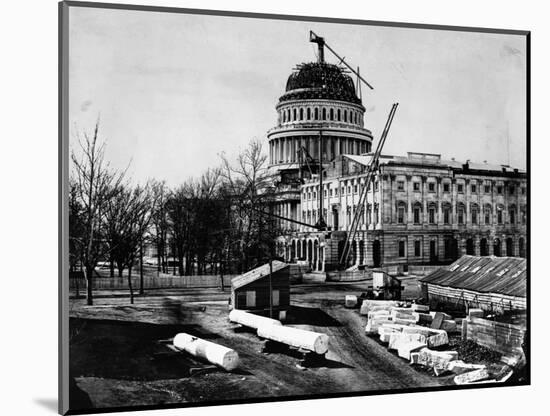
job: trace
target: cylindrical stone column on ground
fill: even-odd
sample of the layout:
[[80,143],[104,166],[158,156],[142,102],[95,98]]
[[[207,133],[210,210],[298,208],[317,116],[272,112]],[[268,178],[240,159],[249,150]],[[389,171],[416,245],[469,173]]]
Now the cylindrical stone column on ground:
[[204,359],[211,363],[219,366],[223,368],[227,371],[231,371],[237,367],[239,363],[239,357],[236,351],[212,342],[201,339],[185,333],[179,333],[174,337],[173,344],[176,348],[183,350],[196,357]]

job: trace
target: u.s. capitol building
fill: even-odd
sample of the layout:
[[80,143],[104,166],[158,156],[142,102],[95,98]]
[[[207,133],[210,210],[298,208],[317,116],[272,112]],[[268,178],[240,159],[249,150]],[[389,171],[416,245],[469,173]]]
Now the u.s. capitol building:
[[[370,185],[359,227],[354,239],[346,267],[400,264],[430,264],[451,261],[464,254],[506,256],[526,256],[527,183],[525,171],[504,165],[442,159],[439,154],[409,152],[401,157],[382,154]],[[269,146],[269,167],[276,185],[275,214],[311,225],[321,225],[320,230],[300,224],[281,221],[281,235],[277,240],[278,253],[288,261],[306,260],[314,270],[327,271],[336,269],[353,216],[357,210],[361,188],[365,186],[366,169],[372,158],[373,135],[364,125],[365,110],[352,78],[342,67],[324,62],[322,55],[319,61],[299,65],[289,76],[285,91],[276,105],[277,123],[267,134]]]

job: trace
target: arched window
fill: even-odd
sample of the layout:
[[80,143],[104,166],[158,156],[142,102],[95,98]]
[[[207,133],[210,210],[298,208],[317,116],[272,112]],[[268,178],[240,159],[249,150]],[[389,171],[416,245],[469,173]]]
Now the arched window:
[[326,108],[323,108],[322,111],[322,120],[326,120],[326,114],[327,116],[326,112]]
[[494,241],[493,248],[493,254],[498,257],[502,256],[501,255],[501,244],[499,239],[497,237]]
[[465,208],[464,204],[460,203],[457,207],[457,221],[459,225],[461,225],[465,223]]
[[471,207],[471,222],[473,225],[477,225],[478,223],[478,215],[479,209],[477,204],[472,204]]
[[281,116],[283,124],[284,123],[286,122],[286,111],[283,111]]
[[291,120],[291,112],[289,108],[287,111],[287,122],[290,122]]
[[329,112],[329,117],[331,121],[334,120],[334,110],[331,108]]
[[414,224],[419,224],[423,221],[421,219],[422,211],[422,207],[420,203],[418,202],[416,202],[413,206],[413,220]]
[[503,224],[503,208],[502,206],[498,206],[497,209],[497,224]]
[[486,238],[482,238],[480,241],[480,255],[483,256],[488,256],[489,254],[487,239]]
[[428,206],[428,221],[430,224],[434,224],[436,223],[436,219],[437,205],[434,203],[430,203]]
[[405,224],[406,222],[406,203],[402,201],[401,201],[397,203],[397,223],[400,224]]
[[516,222],[516,209],[515,205],[511,205],[509,208],[509,220],[510,224],[515,224]]
[[296,121],[297,119],[297,111],[295,107],[293,110],[293,121]]
[[314,119],[317,120],[318,120],[318,116],[319,116],[318,112],[318,108],[315,108],[314,111]]
[[491,205],[487,204],[484,207],[484,224],[486,225],[490,225],[491,223],[491,211],[492,213]]
[[473,255],[475,254],[474,249],[474,241],[472,238],[468,238],[466,241],[466,254],[469,255]]
[[451,224],[451,205],[447,203],[448,204],[444,204],[442,208],[443,214],[443,222],[446,226],[447,225]]
[[510,257],[514,257],[515,256],[514,249],[513,239],[510,237],[506,239],[506,256]]
[[372,204],[367,204],[365,211],[366,211],[366,224],[368,225],[372,223]]
[[337,109],[337,121],[341,121],[341,110],[339,109]]
[[399,240],[398,243],[398,256],[401,257],[405,257],[406,255],[406,247],[405,240]]
[[344,110],[344,122],[347,122],[347,110]]
[[308,106],[307,111],[307,120],[310,120],[311,118],[311,110]]
[[300,108],[300,120],[303,120],[304,118],[304,113],[303,108]]

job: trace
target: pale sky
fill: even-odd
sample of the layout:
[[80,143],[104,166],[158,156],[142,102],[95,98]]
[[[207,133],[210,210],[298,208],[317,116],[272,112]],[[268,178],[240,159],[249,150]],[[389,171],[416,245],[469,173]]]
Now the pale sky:
[[[309,30],[313,30],[350,63],[361,68],[361,73],[374,87],[373,91],[363,87],[363,104],[366,108],[365,125],[378,140],[393,101],[400,104],[384,149],[385,154],[405,155],[407,151],[441,153],[442,157],[510,165],[524,169],[526,165],[526,45],[524,36],[356,25],[178,14],[152,12],[71,7],[69,43],[69,114],[72,133],[78,130],[91,130],[99,114],[101,119],[101,133],[107,140],[106,156],[114,168],[124,168],[131,162],[129,172],[135,180],[164,179],[170,185],[178,185],[185,180],[219,164],[219,153],[233,155],[253,138],[263,139],[267,150],[266,131],[276,124],[275,106],[295,65],[316,60],[316,46],[308,41]],[[325,51],[326,61],[338,63],[329,51]]]

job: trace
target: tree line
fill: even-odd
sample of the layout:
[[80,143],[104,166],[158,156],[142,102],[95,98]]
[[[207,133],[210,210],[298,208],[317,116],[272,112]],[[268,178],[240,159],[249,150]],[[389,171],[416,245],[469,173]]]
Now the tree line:
[[[131,304],[134,300],[134,288],[132,284],[132,274],[137,266],[143,267],[144,247],[153,246],[156,253],[158,271],[166,273],[169,258],[179,275],[219,274],[223,283],[223,274],[242,273],[274,257],[274,240],[278,232],[276,220],[263,213],[272,209],[273,188],[267,169],[267,159],[260,141],[254,140],[232,160],[221,154],[219,167],[208,169],[196,178],[190,178],[178,186],[170,187],[163,181],[152,179],[142,184],[134,184],[126,170],[117,170],[111,167],[105,157],[105,141],[99,136],[99,120],[92,131],[76,135],[76,146],[72,149],[69,185],[69,260],[71,271],[82,269],[86,280],[86,296],[88,304],[93,304],[92,281],[97,274],[96,267],[100,261],[108,263],[111,277],[127,272]],[[140,278],[139,294],[143,294],[143,278]]]

